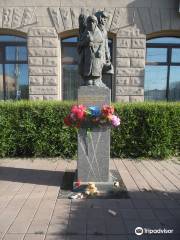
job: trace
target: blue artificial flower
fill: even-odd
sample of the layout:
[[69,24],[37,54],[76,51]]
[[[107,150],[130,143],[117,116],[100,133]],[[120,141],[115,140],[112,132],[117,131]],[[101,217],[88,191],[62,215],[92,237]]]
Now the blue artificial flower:
[[101,110],[99,106],[90,106],[88,109],[90,113],[90,116],[95,117],[97,117],[101,115]]

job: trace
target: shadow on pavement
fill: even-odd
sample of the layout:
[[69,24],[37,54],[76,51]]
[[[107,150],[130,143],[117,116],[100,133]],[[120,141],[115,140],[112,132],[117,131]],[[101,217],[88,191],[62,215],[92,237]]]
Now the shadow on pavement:
[[[78,240],[134,240],[138,239],[147,240],[180,240],[180,193],[156,192],[157,191],[147,192],[128,192],[131,198],[127,199],[85,199],[79,200],[57,199],[57,207],[54,212],[54,215],[50,224],[46,238],[46,240],[55,239]],[[135,229],[140,226],[143,230],[143,234],[139,236],[135,234]],[[112,215],[108,210],[113,210],[117,215]],[[63,215],[66,211],[70,213]]]
[[0,169],[0,180],[3,181],[7,181],[18,182],[34,184],[52,186],[60,186],[60,181],[62,178],[64,174],[64,172],[62,171],[57,171],[30,169],[21,168],[7,167],[1,166]]

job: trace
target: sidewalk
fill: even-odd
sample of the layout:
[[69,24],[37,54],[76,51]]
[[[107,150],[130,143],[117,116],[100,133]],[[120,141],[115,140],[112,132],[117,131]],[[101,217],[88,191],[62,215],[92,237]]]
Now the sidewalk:
[[[177,160],[171,161],[131,161],[127,159],[117,159],[111,160],[110,168],[118,170],[128,190],[130,198],[126,199],[97,199],[79,200],[57,199],[61,182],[65,170],[76,169],[76,161],[69,162],[61,159],[23,159],[0,159],[0,239],[3,240],[134,240],[138,239],[149,240],[180,240],[180,165]],[[148,229],[159,229],[168,231],[173,230],[173,233],[159,234],[144,234],[138,237],[134,232],[136,227],[140,227]],[[114,211],[118,214],[114,216],[108,213],[108,208]]]

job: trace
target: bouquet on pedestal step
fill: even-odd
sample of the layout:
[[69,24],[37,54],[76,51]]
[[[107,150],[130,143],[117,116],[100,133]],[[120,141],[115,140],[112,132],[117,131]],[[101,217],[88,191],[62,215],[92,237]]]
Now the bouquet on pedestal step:
[[120,118],[116,115],[114,113],[114,107],[109,105],[103,105],[101,109],[99,106],[93,106],[87,107],[83,105],[73,105],[71,109],[70,114],[64,118],[64,122],[67,126],[77,128],[83,127],[87,128],[96,127],[101,127],[105,126],[110,127],[118,127],[120,124]]

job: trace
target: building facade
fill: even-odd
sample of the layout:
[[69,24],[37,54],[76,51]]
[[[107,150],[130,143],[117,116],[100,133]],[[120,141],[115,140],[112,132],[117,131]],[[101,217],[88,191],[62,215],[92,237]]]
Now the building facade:
[[[80,13],[90,15],[99,10],[105,10],[109,16],[107,24],[109,40],[115,72],[113,78],[106,80],[111,82],[110,86],[112,90],[112,99],[117,102],[121,101],[125,102],[144,101],[144,95],[148,99],[162,100],[166,99],[175,100],[179,100],[180,85],[178,77],[180,65],[179,39],[180,33],[180,21],[179,4],[177,0],[103,0],[99,1],[93,0],[53,0],[49,1],[41,0],[0,0],[0,95],[1,99],[19,98],[24,97],[32,100],[69,99],[78,86],[77,62],[75,50],[78,33],[78,18]],[[148,81],[154,82],[154,87],[148,85]],[[10,78],[15,83],[9,84]],[[145,79],[145,72],[147,68],[147,76]],[[72,81],[67,84],[68,78]],[[164,56],[165,60],[159,58]],[[154,53],[156,56],[153,61]],[[153,42],[152,39],[158,39]]]

